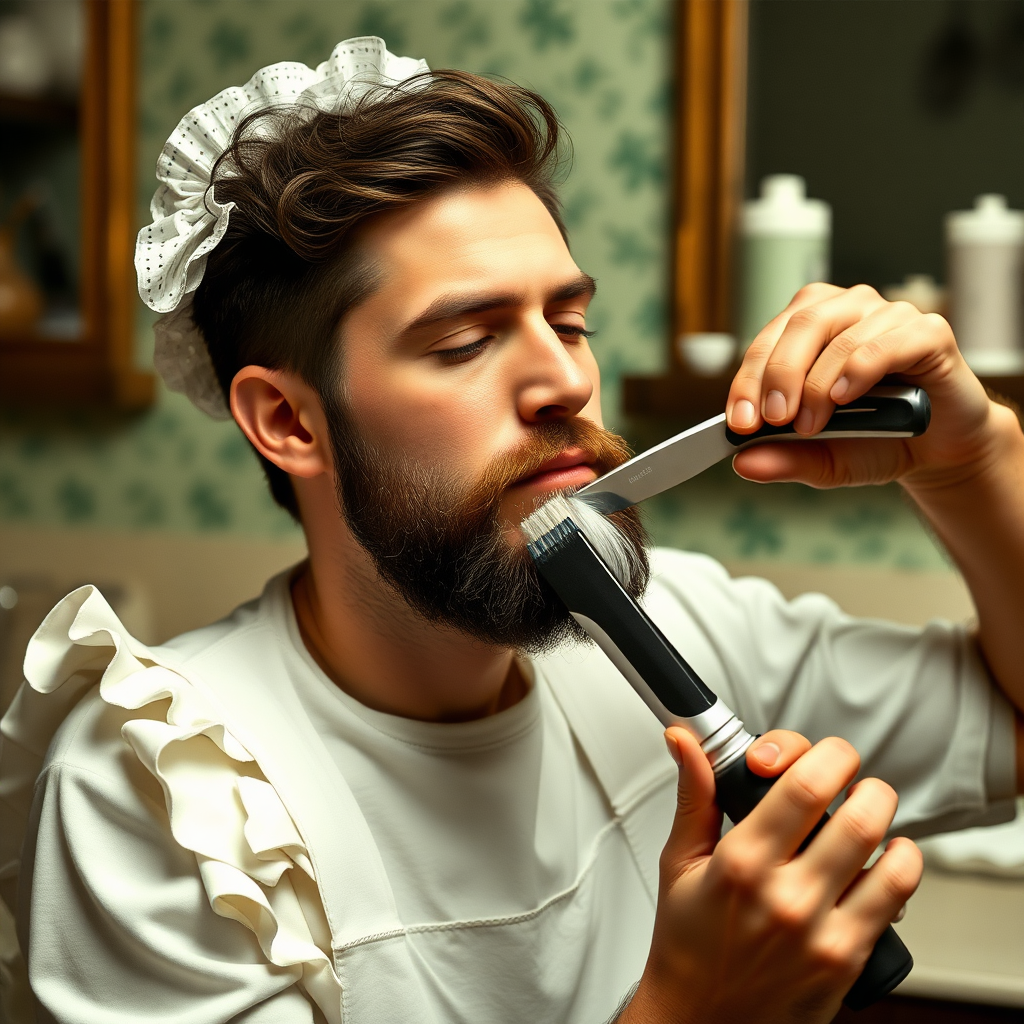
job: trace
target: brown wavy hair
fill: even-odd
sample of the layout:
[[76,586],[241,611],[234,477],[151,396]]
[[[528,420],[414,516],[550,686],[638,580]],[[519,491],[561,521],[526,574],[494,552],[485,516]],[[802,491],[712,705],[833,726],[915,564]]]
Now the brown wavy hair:
[[[209,256],[203,279],[194,297],[194,319],[204,337],[225,396],[238,369],[251,364],[296,372],[316,390],[328,409],[336,405],[340,383],[339,327],[345,315],[374,290],[378,273],[355,244],[357,230],[375,216],[407,206],[453,188],[515,180],[530,186],[566,236],[554,183],[568,146],[553,108],[537,94],[517,86],[450,69],[417,76],[398,87],[375,89],[347,113],[326,113],[303,107],[273,108],[244,117],[214,169],[212,191],[218,203],[235,203],[226,235]],[[298,519],[298,509],[289,476],[260,455],[274,499]]]

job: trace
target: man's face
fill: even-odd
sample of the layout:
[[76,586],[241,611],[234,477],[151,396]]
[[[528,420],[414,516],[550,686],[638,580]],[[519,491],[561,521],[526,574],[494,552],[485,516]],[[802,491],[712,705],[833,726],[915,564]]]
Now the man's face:
[[[594,283],[576,267],[553,220],[531,190],[521,185],[501,185],[452,193],[382,219],[368,230],[363,251],[382,277],[378,289],[346,318],[342,334],[342,399],[328,407],[339,492],[348,523],[385,578],[422,614],[496,645],[538,649],[575,631],[571,618],[538,576],[525,550],[518,523],[552,492],[581,486],[628,457],[624,442],[600,428],[597,367],[586,340],[585,317]],[[643,535],[635,515],[619,514],[633,545],[642,549]]]
[[[535,194],[523,184],[506,184],[451,193],[384,218],[372,227],[366,240],[367,254],[384,273],[380,287],[347,318],[343,333],[345,401],[351,420],[365,437],[424,466],[435,466],[465,484],[478,482],[496,457],[528,442],[538,424],[580,416],[600,425],[599,370],[583,332],[594,283],[578,269],[550,215]],[[514,528],[542,496],[561,488],[583,486],[598,475],[581,450],[568,447],[546,470],[509,488],[501,506],[502,519]]]

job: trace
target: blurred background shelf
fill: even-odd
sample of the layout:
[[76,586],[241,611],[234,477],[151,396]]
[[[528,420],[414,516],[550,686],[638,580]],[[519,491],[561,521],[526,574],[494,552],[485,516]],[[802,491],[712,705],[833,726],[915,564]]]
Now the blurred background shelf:
[[18,96],[0,91],[0,122],[44,123],[72,127],[77,124],[79,116],[78,103],[59,98]]

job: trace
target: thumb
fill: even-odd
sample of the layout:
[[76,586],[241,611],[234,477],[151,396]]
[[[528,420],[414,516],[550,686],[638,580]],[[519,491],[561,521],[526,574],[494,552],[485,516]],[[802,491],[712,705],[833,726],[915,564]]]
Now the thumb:
[[722,816],[715,802],[715,782],[711,766],[696,740],[681,727],[670,727],[665,734],[666,743],[679,768],[676,815],[663,854],[663,864],[674,876],[685,870],[694,859],[710,856],[720,837]]

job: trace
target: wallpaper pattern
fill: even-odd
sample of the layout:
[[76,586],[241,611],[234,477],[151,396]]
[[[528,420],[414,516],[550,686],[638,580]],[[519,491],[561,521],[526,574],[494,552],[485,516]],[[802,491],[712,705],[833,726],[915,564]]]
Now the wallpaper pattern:
[[[664,360],[669,188],[671,0],[142,0],[138,164],[139,224],[146,223],[155,160],[165,138],[186,110],[228,85],[243,83],[259,66],[286,59],[318,64],[340,38],[369,33],[384,36],[393,52],[424,57],[434,67],[453,66],[512,79],[542,92],[556,106],[572,137],[575,160],[562,192],[576,259],[601,282],[590,323],[599,333],[593,344],[602,367],[605,418],[636,441],[647,441],[619,415],[621,376],[657,372]],[[272,504],[253,456],[234,425],[212,423],[178,396],[163,391],[155,408],[130,420],[106,414],[48,415],[0,410],[0,521],[138,530],[221,531],[254,535],[282,535],[294,530],[287,516]],[[798,487],[761,488],[739,480],[724,466],[651,504],[650,521],[657,539],[724,557],[938,567],[944,558],[893,488],[871,489],[853,494],[825,494]],[[151,315],[139,304],[140,360],[151,359]]]

